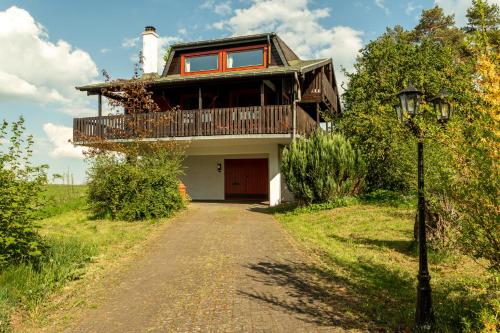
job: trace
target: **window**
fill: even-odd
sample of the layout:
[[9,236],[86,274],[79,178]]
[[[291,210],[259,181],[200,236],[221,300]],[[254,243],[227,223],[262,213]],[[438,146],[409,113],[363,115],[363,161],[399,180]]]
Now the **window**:
[[210,71],[215,71],[219,69],[219,53],[215,54],[212,54],[196,56],[186,57],[184,63],[184,72],[189,73],[193,72]]
[[262,66],[264,63],[264,51],[262,47],[258,49],[242,51],[228,52],[227,55],[227,68],[234,68],[254,66]]
[[267,63],[268,45],[250,45],[252,46],[239,47],[224,49],[206,51],[181,55],[181,75],[191,75],[218,72],[260,68],[267,68]]

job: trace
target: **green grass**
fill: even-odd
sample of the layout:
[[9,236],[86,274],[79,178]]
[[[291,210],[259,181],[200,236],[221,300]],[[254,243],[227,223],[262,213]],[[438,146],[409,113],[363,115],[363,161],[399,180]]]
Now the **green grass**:
[[12,314],[19,321],[29,321],[33,323],[43,323],[50,308],[51,297],[66,287],[70,281],[82,279],[88,271],[89,263],[98,262],[101,267],[111,264],[118,258],[126,256],[130,249],[148,236],[160,223],[150,221],[132,222],[101,220],[90,220],[84,208],[84,187],[71,188],[59,185],[47,187],[52,199],[44,213],[50,216],[38,222],[40,233],[46,241],[48,252],[40,265],[36,266],[27,263],[9,266],[0,271],[0,332],[7,332],[12,330]]
[[87,186],[83,185],[63,185],[49,184],[44,187],[44,206],[39,213],[40,217],[45,218],[55,216],[76,209],[81,209],[85,207],[86,194]]
[[[328,210],[293,210],[274,214],[289,233],[319,259],[320,267],[297,267],[298,270],[316,272],[326,285],[335,285],[336,290],[343,290],[347,295],[341,296],[350,300],[344,303],[339,301],[340,293],[334,293],[332,287],[323,290],[327,303],[336,304],[336,311],[350,313],[369,322],[382,331],[409,331],[413,325],[416,289],[416,276],[418,268],[418,254],[412,238],[413,234],[414,208],[408,208],[396,199],[396,204],[384,202],[376,205],[376,199],[370,198],[364,202]],[[433,303],[439,331],[451,332],[466,331],[477,331],[487,316],[492,318],[495,314],[491,307],[493,303],[487,301],[498,297],[498,291],[492,287],[492,278],[481,265],[464,256],[435,253],[431,251],[429,256],[433,293]],[[315,286],[323,283],[315,282]],[[498,301],[496,313],[498,317]]]

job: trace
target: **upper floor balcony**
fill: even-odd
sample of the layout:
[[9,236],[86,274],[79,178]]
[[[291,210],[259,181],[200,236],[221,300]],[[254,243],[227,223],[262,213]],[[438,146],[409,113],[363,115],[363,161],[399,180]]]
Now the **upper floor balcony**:
[[205,137],[241,135],[307,135],[313,131],[319,126],[318,122],[299,106],[287,105],[267,105],[259,106],[185,110],[175,109],[170,111],[130,115],[115,115],[81,118],[75,118],[73,126],[73,139],[75,143],[84,145],[105,140],[125,141],[137,137],[144,139],[165,139],[172,138],[186,140],[196,137]]

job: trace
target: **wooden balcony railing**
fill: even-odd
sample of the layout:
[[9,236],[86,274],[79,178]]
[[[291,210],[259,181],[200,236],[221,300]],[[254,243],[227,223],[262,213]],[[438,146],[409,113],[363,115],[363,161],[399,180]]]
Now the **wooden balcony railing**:
[[322,73],[322,79],[321,77],[322,83],[323,100],[327,103],[336,111],[337,111],[337,107],[338,101],[337,102],[338,95],[334,90],[331,84],[324,73]]
[[[114,115],[98,117],[74,118],[74,142],[92,141],[94,138],[110,140],[129,139],[134,137],[134,131],[139,130],[141,138],[158,138],[204,136],[225,135],[264,134],[282,134],[293,133],[293,114],[291,105],[270,105],[262,107],[258,106],[193,110],[174,110],[166,112],[162,112],[132,115]],[[301,108],[297,106],[297,134],[308,134],[317,127],[316,122]]]
[[324,72],[317,72],[309,81],[302,96],[302,102],[324,102],[328,104],[335,110],[337,109],[337,95],[334,90],[332,86]]

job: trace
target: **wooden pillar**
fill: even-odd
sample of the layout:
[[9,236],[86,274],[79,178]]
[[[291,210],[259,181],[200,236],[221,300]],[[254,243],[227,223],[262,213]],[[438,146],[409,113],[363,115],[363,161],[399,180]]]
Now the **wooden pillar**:
[[285,94],[284,87],[284,80],[282,77],[281,82],[281,92],[280,99],[279,103],[283,105],[284,103],[284,92]]
[[265,105],[265,86],[264,81],[261,81],[260,92],[260,97],[261,107],[263,108]]
[[100,92],[98,95],[98,116],[101,117],[102,115],[102,95]]
[[202,92],[201,87],[199,87],[198,92],[198,105],[199,103],[198,107],[200,111],[202,108]]
[[320,127],[320,114],[319,103],[316,103],[316,117],[317,127]]

